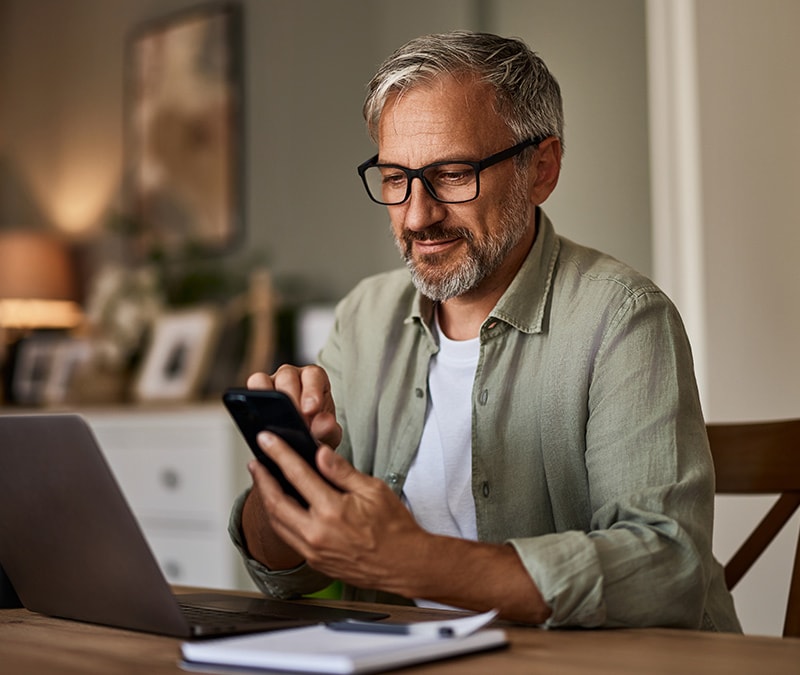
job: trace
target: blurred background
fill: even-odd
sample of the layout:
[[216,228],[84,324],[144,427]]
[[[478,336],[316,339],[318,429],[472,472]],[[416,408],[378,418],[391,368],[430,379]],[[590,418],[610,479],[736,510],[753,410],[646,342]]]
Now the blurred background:
[[[382,59],[406,40],[423,33],[463,28],[520,36],[543,57],[561,84],[565,102],[567,151],[560,186],[544,206],[560,234],[610,253],[655,278],[681,309],[692,341],[706,416],[713,421],[796,418],[800,410],[800,363],[795,345],[800,328],[800,233],[796,187],[800,181],[800,49],[793,34],[800,23],[800,4],[792,0],[412,0],[397,4],[372,0],[241,0],[239,30],[230,44],[239,73],[227,104],[235,106],[229,140],[233,148],[230,237],[214,247],[170,251],[141,245],[142,222],[130,205],[132,146],[131,52],[142,31],[175,12],[199,6],[191,0],[0,0],[0,325],[5,405],[129,405],[164,398],[184,402],[206,399],[255,368],[312,360],[331,322],[331,307],[362,277],[399,266],[385,212],[365,196],[354,167],[375,152],[360,118],[365,85]],[[736,600],[747,608],[746,629],[777,634],[780,620],[761,609],[785,597],[790,554],[778,553],[760,563],[763,577],[744,580]],[[757,520],[758,508],[721,501],[719,531],[736,531],[740,522]],[[56,304],[23,309],[5,302],[20,298]],[[732,545],[724,538],[714,544],[723,560]],[[798,518],[781,545],[791,548]]]

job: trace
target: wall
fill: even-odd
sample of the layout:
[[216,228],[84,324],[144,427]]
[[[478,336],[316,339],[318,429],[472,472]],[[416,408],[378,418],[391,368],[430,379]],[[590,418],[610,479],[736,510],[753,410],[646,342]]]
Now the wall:
[[[368,0],[292,0],[245,0],[247,167],[245,244],[223,262],[234,267],[249,254],[267,258],[276,274],[299,282],[311,296],[340,297],[363,276],[399,265],[384,211],[366,200],[354,167],[373,152],[359,113],[366,83],[382,58],[408,38],[425,32],[486,26],[530,39],[550,62],[565,91],[570,148],[560,187],[547,206],[563,233],[607,250],[648,272],[650,267],[643,51],[642,4],[637,0],[607,2],[602,13],[586,2],[584,12],[552,2],[456,0],[414,0],[399,5]],[[118,203],[123,150],[123,44],[127,31],[143,20],[196,3],[189,0],[0,0],[0,83],[14,106],[0,106],[0,164],[0,228],[20,223],[95,231],[104,224],[108,208]],[[598,158],[611,158],[621,151],[626,159],[606,168]],[[318,176],[322,166],[326,177],[311,190],[306,175]]]
[[537,0],[533,2],[498,0],[488,4],[487,21],[489,30],[523,38],[541,55],[560,83],[565,105],[566,153],[559,185],[544,207],[553,220],[557,231],[579,242],[610,253],[647,274],[652,272],[648,126],[647,69],[645,34],[645,4],[640,0],[605,0],[599,3],[580,0]]
[[750,419],[794,417],[800,410],[800,360],[797,356],[797,336],[800,332],[800,265],[796,264],[800,247],[800,216],[797,193],[800,177],[800,82],[796,75],[800,52],[795,30],[800,24],[800,4],[792,0],[766,0],[756,3],[739,0],[705,0],[697,5],[698,50],[704,217],[707,317],[709,383],[708,412],[713,419]]

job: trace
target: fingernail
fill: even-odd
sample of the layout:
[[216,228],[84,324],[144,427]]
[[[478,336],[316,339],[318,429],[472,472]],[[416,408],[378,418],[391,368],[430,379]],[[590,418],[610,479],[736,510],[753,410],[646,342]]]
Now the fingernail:
[[303,412],[309,412],[315,409],[317,405],[317,397],[312,395],[307,396],[303,396],[301,402],[301,408]]
[[273,436],[270,432],[262,431],[258,433],[257,439],[260,444],[269,446],[273,444]]

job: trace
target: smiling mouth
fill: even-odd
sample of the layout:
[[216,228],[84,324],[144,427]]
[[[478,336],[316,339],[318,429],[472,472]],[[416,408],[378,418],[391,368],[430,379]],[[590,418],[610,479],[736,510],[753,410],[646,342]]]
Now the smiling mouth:
[[424,254],[434,254],[445,250],[463,240],[459,237],[449,237],[451,238],[439,239],[430,239],[424,240],[416,239],[412,241],[412,246],[418,251]]
[[465,228],[445,228],[439,225],[435,225],[420,231],[405,231],[403,235],[406,257],[411,256],[412,252],[425,256],[434,256],[446,252],[461,243],[469,243],[471,232]]

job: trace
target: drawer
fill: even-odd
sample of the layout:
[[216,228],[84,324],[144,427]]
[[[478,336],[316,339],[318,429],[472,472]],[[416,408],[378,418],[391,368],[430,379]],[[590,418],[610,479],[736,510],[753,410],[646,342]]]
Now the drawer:
[[169,583],[192,586],[224,588],[233,588],[237,586],[238,580],[236,567],[242,564],[226,534],[223,540],[217,537],[197,537],[177,532],[160,532],[156,533],[146,530],[145,535],[158,562]]
[[101,421],[89,421],[106,457],[133,510],[142,515],[146,513],[159,514],[226,513],[234,496],[232,473],[236,470],[245,471],[244,466],[234,467],[228,448],[231,440],[219,434],[203,434],[203,429],[181,428],[159,428],[132,425],[106,424]]

